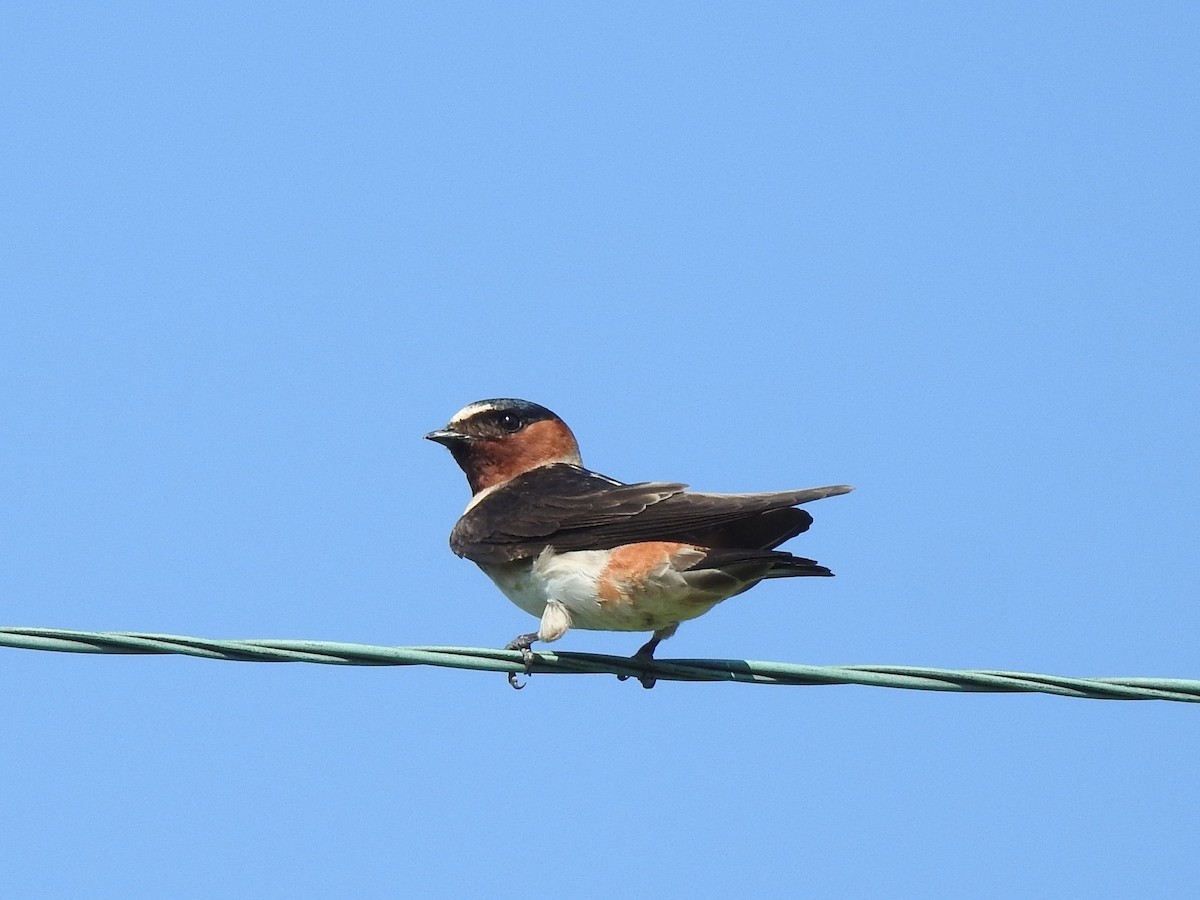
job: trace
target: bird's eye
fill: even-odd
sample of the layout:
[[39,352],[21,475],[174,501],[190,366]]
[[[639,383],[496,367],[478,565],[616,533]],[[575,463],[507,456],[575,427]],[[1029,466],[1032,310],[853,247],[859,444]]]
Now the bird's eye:
[[502,429],[509,433],[513,433],[521,429],[524,423],[518,415],[511,413],[503,413],[499,419],[499,423]]

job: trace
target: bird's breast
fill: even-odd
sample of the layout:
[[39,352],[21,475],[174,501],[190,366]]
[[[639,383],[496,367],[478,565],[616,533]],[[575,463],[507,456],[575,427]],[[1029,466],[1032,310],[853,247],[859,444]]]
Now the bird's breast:
[[591,550],[556,553],[548,547],[538,557],[508,563],[480,565],[482,570],[517,607],[540,618],[548,600],[559,600],[570,614],[572,627],[594,630],[633,631],[657,630],[700,615],[731,593],[697,590],[684,572],[704,556],[704,551],[690,545],[671,542],[646,542],[605,550]]

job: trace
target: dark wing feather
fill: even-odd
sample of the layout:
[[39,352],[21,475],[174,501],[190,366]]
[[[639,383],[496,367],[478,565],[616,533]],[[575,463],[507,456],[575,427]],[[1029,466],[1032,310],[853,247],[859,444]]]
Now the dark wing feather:
[[685,492],[684,484],[655,482],[626,485],[569,464],[556,464],[527,471],[481,499],[462,516],[451,535],[452,550],[478,563],[497,563],[534,556],[548,546],[560,551],[609,548],[647,540],[683,541],[707,547],[738,546],[767,549],[807,529],[812,517],[792,506],[849,491],[849,486],[833,486],[786,492],[751,494],[709,494]]

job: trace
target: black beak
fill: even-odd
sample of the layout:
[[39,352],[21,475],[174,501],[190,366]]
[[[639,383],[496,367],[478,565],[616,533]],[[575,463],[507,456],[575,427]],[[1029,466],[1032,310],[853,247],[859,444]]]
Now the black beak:
[[448,428],[444,428],[430,432],[424,436],[425,439],[433,441],[447,447],[452,447],[470,440],[469,436],[457,431]]

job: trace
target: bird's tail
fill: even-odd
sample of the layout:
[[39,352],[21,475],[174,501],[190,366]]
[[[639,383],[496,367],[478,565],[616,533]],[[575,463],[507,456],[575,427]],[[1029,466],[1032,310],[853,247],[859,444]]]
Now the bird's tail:
[[761,573],[763,563],[770,565],[765,573],[755,576],[765,578],[815,576],[828,577],[834,575],[828,568],[819,564],[814,560],[796,556],[785,551],[750,549],[715,549],[709,551],[704,558],[695,568],[730,568],[753,567]]
[[810,576],[832,577],[834,573],[828,568],[811,559],[785,554],[786,558],[775,561],[765,577],[768,578]]

